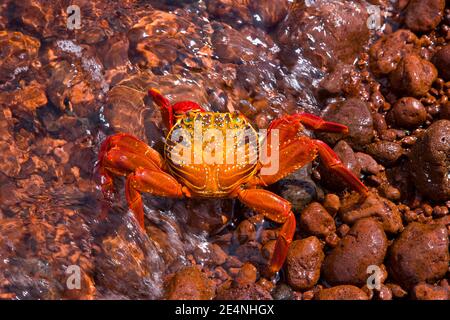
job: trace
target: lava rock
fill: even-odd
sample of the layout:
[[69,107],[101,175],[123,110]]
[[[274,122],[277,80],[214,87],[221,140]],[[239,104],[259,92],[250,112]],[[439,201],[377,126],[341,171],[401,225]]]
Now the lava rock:
[[287,285],[283,283],[281,283],[274,288],[271,294],[274,300],[292,300],[294,296],[293,290]]
[[442,105],[441,104],[440,117],[442,119],[450,120],[450,101],[449,101]]
[[438,26],[441,21],[443,17],[445,6],[445,0],[410,0],[410,1],[405,11],[405,23],[408,28],[415,32],[427,32],[431,31]]
[[435,65],[438,70],[440,76],[446,81],[450,81],[450,43],[442,48],[433,56],[432,61]]
[[403,155],[403,149],[399,143],[387,141],[382,140],[371,144],[367,146],[366,151],[382,164],[387,166],[395,164],[399,158]]
[[306,207],[301,213],[299,221],[300,229],[311,235],[319,237],[326,237],[336,231],[335,223],[333,218],[321,204],[317,202],[313,202]]
[[433,123],[427,130],[425,134],[413,147],[410,156],[410,171],[417,188],[422,194],[433,200],[448,200],[450,197],[450,178],[448,174],[450,170],[450,120],[440,120]]
[[232,26],[237,29],[245,23],[251,23],[253,19],[250,11],[248,5],[248,1],[236,0],[207,0],[205,1],[208,13],[213,17],[226,22]]
[[389,262],[388,267],[390,271],[389,273],[398,283],[406,288],[410,288],[416,284],[423,282],[433,282],[443,277],[448,270],[449,254],[448,248],[449,244],[447,228],[443,225],[439,224],[426,225],[421,223],[413,222],[407,226],[400,236],[394,242],[389,251]]
[[33,37],[25,35],[20,32],[8,31],[0,31],[0,83],[8,80],[15,74],[15,70],[19,72],[21,71],[25,71],[37,57],[40,46],[39,40]]
[[258,16],[257,21],[261,21],[265,27],[273,27],[283,20],[286,15],[287,15],[289,6],[290,4],[288,0],[281,0],[277,1],[269,0],[260,0],[258,1],[250,1],[249,6],[250,10],[253,14]]
[[356,71],[354,66],[341,63],[339,63],[331,72],[326,75],[319,85],[318,92],[320,97],[322,98],[332,97],[340,95],[344,95],[346,97],[355,97],[361,94],[360,90],[361,80],[357,71]]
[[167,285],[166,294],[167,299],[172,300],[211,300],[214,296],[215,291],[211,282],[196,266],[184,268],[177,272],[171,279]]
[[450,296],[448,290],[445,288],[428,284],[426,283],[420,283],[413,288],[412,293],[413,298],[417,300],[448,300]]
[[247,39],[246,39],[242,33],[224,24],[215,24],[215,30],[211,38],[212,43],[214,50],[214,54],[224,63],[231,63],[240,64],[246,62],[257,60],[258,52],[258,48]]
[[369,300],[369,298],[365,292],[357,287],[350,285],[342,285],[320,290],[316,298],[318,300]]
[[378,164],[376,160],[368,154],[360,152],[357,152],[355,155],[359,163],[362,172],[367,173],[374,175],[378,174],[384,170],[384,167]]
[[238,226],[235,231],[234,236],[235,239],[241,244],[246,243],[244,242],[255,240],[256,236],[256,230],[254,224],[252,223],[248,220],[243,220]]
[[387,239],[381,224],[374,219],[366,218],[357,221],[346,236],[340,242],[325,258],[322,270],[325,280],[331,284],[352,284],[360,286],[366,284],[368,276],[367,271],[368,266],[373,265],[382,265],[387,249],[388,244]]
[[212,244],[211,245],[211,261],[212,261],[217,265],[221,265],[225,263],[227,259],[228,256],[222,248],[218,245],[214,243]]
[[391,87],[398,92],[417,97],[424,96],[430,89],[433,83],[437,78],[438,73],[434,65],[430,62],[414,54],[409,54],[402,59],[395,70],[389,76]]
[[322,192],[319,188],[311,178],[310,175],[311,167],[311,163],[298,170],[284,179],[277,183],[277,189],[282,197],[287,200],[292,204],[292,210],[295,212],[300,212],[312,201],[318,197],[319,192]]
[[370,217],[380,221],[386,233],[396,233],[402,230],[403,228],[402,218],[399,210],[395,204],[387,199],[380,196],[374,193],[370,193],[363,203],[360,203],[360,199],[359,195],[347,195],[342,201],[339,214],[342,221],[348,224],[353,224],[360,219]]
[[290,245],[286,260],[287,270],[287,280],[290,286],[296,290],[307,290],[312,288],[318,281],[320,277],[320,270],[324,257],[324,255],[320,241],[315,237],[310,237],[305,239],[295,241]]
[[[169,12],[153,10],[142,18],[128,31],[129,47],[129,55],[131,61],[138,64],[142,67],[163,69],[176,67],[181,62],[183,67],[199,69],[206,68],[211,63],[212,55],[211,49],[206,47],[206,43],[202,37],[202,31],[200,27],[182,16]],[[195,56],[198,52],[202,52],[202,56]]]
[[339,211],[340,207],[340,201],[339,197],[335,194],[332,194],[330,193],[326,195],[323,204],[324,208],[334,217],[337,212]]
[[313,65],[319,68],[331,69],[339,61],[348,64],[352,64],[369,39],[369,30],[366,23],[368,16],[367,11],[360,2],[329,0],[316,0],[312,6],[302,1],[295,2],[290,8],[287,17],[278,27],[276,37],[282,50],[280,56],[289,65],[297,57],[297,49],[300,49],[306,58],[311,61]]
[[118,235],[114,237],[108,237],[103,240],[102,244],[103,252],[96,257],[96,268],[98,272],[95,281],[97,285],[103,286],[107,289],[119,294],[128,294],[131,286],[134,291],[129,296],[136,299],[151,299],[160,294],[159,290],[155,288],[157,279],[161,274],[151,268],[161,268],[161,264],[148,260],[142,248],[134,242],[129,240],[129,236],[123,233],[123,229],[119,229]]
[[425,122],[427,115],[426,109],[420,101],[412,97],[403,97],[396,102],[391,110],[388,115],[388,120],[393,124],[400,127],[409,129],[413,129],[419,126]]
[[255,266],[253,264],[246,262],[240,269],[235,279],[236,282],[241,286],[248,284],[255,283],[257,279],[257,270]]
[[393,33],[382,36],[379,40],[372,45],[369,51],[370,59],[370,67],[373,73],[377,76],[386,75],[395,70],[402,59],[405,55],[413,53],[418,53],[420,47],[419,40],[415,34],[408,30],[400,29]]
[[360,150],[373,139],[373,120],[369,108],[365,102],[357,98],[351,98],[342,103],[329,105],[324,111],[322,117],[328,121],[333,121],[348,126],[349,130],[349,134],[347,135],[336,133],[321,133],[317,135],[329,144],[334,145],[338,140],[343,139],[352,147],[355,149]]
[[224,288],[218,291],[216,298],[218,300],[274,300],[270,294],[266,289],[261,286],[257,284],[253,283],[254,284],[248,284],[244,286],[232,286],[228,288]]

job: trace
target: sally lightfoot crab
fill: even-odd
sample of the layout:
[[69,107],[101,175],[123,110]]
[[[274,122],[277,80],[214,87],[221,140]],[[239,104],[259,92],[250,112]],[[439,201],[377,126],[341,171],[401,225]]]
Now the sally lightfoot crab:
[[[304,113],[285,116],[273,121],[268,128],[266,136],[260,142],[256,131],[243,115],[234,113],[216,113],[206,111],[195,102],[187,101],[179,102],[172,105],[157,89],[150,89],[149,93],[155,103],[161,107],[162,113],[169,130],[165,144],[164,157],[141,140],[127,133],[119,133],[108,137],[101,146],[98,165],[102,190],[106,199],[112,201],[113,189],[113,176],[126,176],[125,194],[128,204],[140,225],[144,228],[144,214],[141,193],[145,192],[158,196],[180,198],[186,197],[221,198],[236,198],[256,212],[261,213],[267,218],[282,225],[269,266],[271,274],[278,272],[283,265],[296,228],[296,221],[289,202],[277,195],[263,188],[274,183],[320,156],[325,166],[339,176],[353,189],[366,196],[369,190],[354,174],[345,167],[331,148],[322,141],[313,139],[302,134],[304,126],[317,131],[347,133],[348,128],[341,124],[325,121],[319,117]],[[273,164],[263,159],[259,151],[265,148],[272,158],[277,152],[278,170],[270,170]],[[222,137],[233,131],[232,140],[228,140],[223,148],[216,148],[219,141],[217,135]],[[235,151],[241,146],[245,156],[236,162]],[[235,139],[237,130],[243,130],[246,136],[244,140]],[[200,129],[200,136],[209,135],[197,145],[196,135]],[[258,141],[256,149],[251,147],[252,141]],[[216,132],[214,137],[207,132]],[[185,150],[193,150],[190,154]]]

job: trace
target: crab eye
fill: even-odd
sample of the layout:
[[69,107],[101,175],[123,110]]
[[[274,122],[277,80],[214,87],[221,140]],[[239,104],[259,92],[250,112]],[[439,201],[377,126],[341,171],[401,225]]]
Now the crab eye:
[[192,122],[192,118],[190,117],[185,117],[183,120],[184,123],[187,124],[191,124]]

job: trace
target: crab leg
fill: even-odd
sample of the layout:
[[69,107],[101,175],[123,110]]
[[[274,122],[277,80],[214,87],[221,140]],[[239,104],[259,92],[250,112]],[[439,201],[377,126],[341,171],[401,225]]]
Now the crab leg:
[[274,274],[280,270],[286,258],[289,246],[292,241],[296,227],[296,222],[295,217],[291,209],[291,204],[286,200],[269,191],[262,189],[243,189],[238,192],[238,197],[240,201],[255,211],[262,214],[267,218],[278,223],[283,224],[278,237],[273,255],[269,265],[269,270],[271,274]]
[[[328,122],[316,116],[309,114],[295,114],[297,115],[285,116],[272,122],[269,128],[269,132],[265,141],[267,145],[267,149],[271,150],[271,158],[278,157],[279,165],[279,170],[274,173],[264,175],[262,170],[268,167],[273,163],[260,163],[261,173],[259,176],[259,185],[266,186],[272,184],[279,180],[315,159],[318,154],[321,158],[326,166],[344,179],[348,183],[350,187],[359,192],[365,196],[368,194],[368,189],[353,173],[345,167],[339,158],[329,146],[320,140],[315,140],[305,136],[298,136],[303,124],[316,130],[347,133],[347,127],[338,123]],[[272,135],[270,131],[277,129],[280,143],[278,154],[272,154],[273,145],[271,141]]]
[[150,193],[157,196],[172,197],[181,198],[185,193],[184,187],[183,187],[171,176],[163,172],[154,171],[144,168],[138,168],[127,177],[126,186],[126,197],[128,205],[134,214],[141,227],[144,228],[144,213],[141,192]]
[[290,115],[282,117],[279,119],[273,121],[270,126],[269,130],[273,128],[278,127],[283,122],[291,124],[298,122],[313,130],[317,131],[321,131],[341,133],[348,133],[348,127],[344,125],[338,123],[326,121],[320,117],[307,113],[300,113],[298,114]]
[[118,133],[108,137],[102,144],[99,154],[99,160],[101,161],[109,150],[114,149],[127,150],[134,153],[138,154],[143,155],[157,167],[162,168],[164,162],[162,156],[158,152],[136,137],[130,134],[124,133]]
[[341,177],[351,188],[366,196],[368,195],[368,189],[354,174],[354,173],[345,166],[334,151],[325,143],[319,140],[313,140],[316,147],[324,165],[331,170]]
[[[270,155],[270,163],[261,164],[261,168],[269,167],[272,163],[272,161],[277,161],[279,168],[275,173],[268,175],[263,174],[264,170],[260,170],[260,176],[259,176],[262,186],[267,186],[276,182],[315,159],[317,152],[315,145],[310,138],[304,136],[302,137],[298,137],[286,140],[281,140],[278,152]],[[270,143],[269,139],[268,143]]]
[[163,117],[165,121],[168,128],[172,127],[175,121],[175,116],[185,113],[189,111],[193,111],[195,110],[204,112],[204,110],[201,106],[196,103],[192,101],[184,101],[178,102],[172,105],[170,104],[169,100],[160,93],[160,91],[154,88],[150,88],[148,92],[151,97],[156,104],[162,108]]
[[[108,201],[112,201],[113,193],[113,181],[112,174],[127,177],[126,190],[127,201],[136,218],[143,228],[144,216],[143,207],[140,192],[147,192],[159,196],[176,197],[180,197],[184,194],[188,194],[174,178],[163,171],[164,163],[162,158],[157,151],[153,149],[140,140],[129,134],[121,133],[109,137],[102,145],[99,155],[98,171],[100,176],[100,184],[105,197]],[[102,212],[102,216],[105,216],[107,207],[103,206]]]

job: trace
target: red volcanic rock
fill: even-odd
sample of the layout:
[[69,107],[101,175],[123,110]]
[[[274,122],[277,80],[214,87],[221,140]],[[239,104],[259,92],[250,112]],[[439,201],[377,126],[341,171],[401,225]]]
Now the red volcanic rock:
[[435,65],[438,71],[440,76],[446,81],[450,81],[450,44],[449,44],[440,49],[433,57],[432,61]]
[[422,103],[418,100],[412,97],[405,97],[400,99],[395,103],[393,107],[389,113],[389,117],[392,123],[400,127],[406,128],[413,129],[419,126],[425,122],[427,114],[426,110]]
[[248,4],[249,4],[249,0],[207,0],[205,1],[208,13],[213,17],[220,20],[228,23],[234,27],[239,27],[247,23],[251,23],[253,20]]
[[301,213],[300,218],[298,222],[302,231],[306,232],[307,234],[312,235],[319,237],[326,237],[335,232],[336,228],[335,223],[333,218],[322,205],[316,202],[313,202],[306,207]]
[[211,300],[214,296],[215,291],[210,280],[196,267],[186,267],[176,273],[169,282],[166,289],[166,297],[170,300]]
[[250,11],[255,15],[256,23],[261,19],[261,21],[265,27],[273,27],[283,20],[287,13],[290,4],[288,0],[279,0],[275,1],[271,0],[260,0],[256,1],[250,1],[249,4]]
[[438,26],[443,17],[445,6],[445,0],[411,0],[405,10],[405,23],[408,28],[415,32],[426,32],[431,31]]
[[413,288],[413,290],[412,294],[414,299],[419,300],[449,300],[450,296],[449,291],[445,288],[428,284],[424,283],[420,283]]
[[224,63],[229,63],[240,64],[251,61],[256,60],[258,55],[258,48],[240,32],[225,24],[220,24],[218,23],[214,25],[214,32],[211,38],[214,54]]
[[395,164],[399,158],[403,155],[404,151],[400,144],[393,142],[387,141],[381,140],[383,141],[378,141],[367,146],[366,151],[382,164],[387,166]]
[[315,237],[311,237],[304,239],[295,241],[291,243],[286,260],[287,272],[287,281],[292,288],[296,290],[306,290],[310,289],[318,282],[320,275],[320,270],[324,255],[320,241]]
[[388,244],[386,236],[380,223],[374,219],[366,218],[357,221],[347,234],[342,239],[336,248],[333,249],[325,258],[322,269],[324,278],[329,284],[353,284],[359,286],[366,284],[368,276],[367,269],[370,265],[376,265],[378,266],[382,264],[386,253]]
[[402,230],[403,227],[401,214],[395,204],[387,199],[373,193],[372,193],[360,204],[360,196],[356,194],[346,196],[342,201],[340,212],[341,219],[346,223],[353,224],[360,219],[363,218],[371,217],[381,222],[384,230],[389,233],[396,233]]
[[365,292],[357,287],[350,285],[341,285],[335,287],[324,289],[319,292],[316,298],[318,300],[369,300],[369,298]]
[[419,40],[415,34],[408,30],[401,29],[394,32],[394,33],[382,36],[379,40],[372,45],[369,51],[370,57],[370,65],[371,69],[375,75],[379,76],[388,74],[396,69],[398,65],[404,56],[411,53],[418,53],[419,49]]
[[448,232],[444,225],[438,224],[427,225],[415,222],[407,226],[400,236],[394,242],[390,249],[389,256],[389,274],[403,286],[409,288],[421,282],[433,282],[443,277],[448,272],[449,254],[448,245],[449,247]]
[[256,267],[252,264],[247,262],[243,264],[243,265],[236,276],[235,281],[238,285],[243,286],[247,284],[251,284],[256,282],[258,274]]
[[280,57],[288,63],[297,55],[296,50],[301,49],[305,57],[311,61],[314,66],[330,70],[339,61],[348,64],[352,64],[370,37],[367,25],[368,14],[363,5],[355,1],[318,0],[309,6],[303,1],[296,2],[292,5],[286,19],[278,26],[276,37],[282,49]]
[[423,194],[433,200],[448,200],[450,197],[450,180],[448,174],[450,167],[450,120],[440,120],[433,123],[427,130],[425,134],[414,146],[410,155],[410,162],[411,174],[418,190]]
[[248,220],[243,220],[238,226],[235,231],[234,237],[240,244],[244,243],[250,240],[255,240],[256,238],[256,230],[254,224],[252,223]]
[[180,60],[184,68],[196,68],[194,69],[209,68],[211,65],[211,57],[212,53],[209,46],[203,38],[201,34],[201,28],[185,18],[175,14],[167,12],[155,10],[140,20],[129,30],[128,35],[130,46],[131,61],[137,63],[143,67],[157,68],[162,69],[169,67],[175,68]]
[[24,34],[20,32],[10,31],[0,31],[0,83],[6,81],[14,76],[14,72],[26,71],[29,67],[33,60],[37,58],[38,51],[40,47],[40,43],[38,39]]
[[399,92],[416,97],[420,97],[426,94],[430,89],[433,83],[437,78],[438,73],[434,65],[430,62],[421,58],[418,56],[413,54],[409,54],[402,59],[395,70],[390,75],[390,83],[393,89]]
[[334,145],[338,140],[342,139],[346,141],[349,145],[355,149],[362,149],[366,144],[370,143],[373,137],[373,120],[369,109],[367,103],[357,98],[351,98],[344,102],[327,106],[322,115],[324,119],[340,123],[346,125],[349,129],[349,134],[347,135],[334,133],[322,133],[317,135],[322,139],[331,145]]
[[247,284],[243,286],[233,286],[226,288],[219,289],[216,298],[218,300],[272,300],[272,297],[268,291],[260,285],[254,283],[252,284]]

